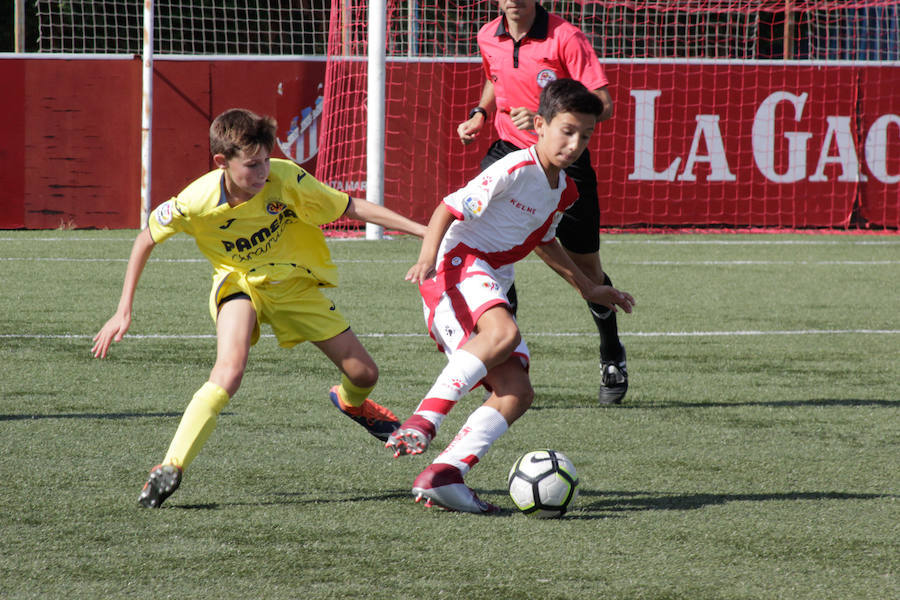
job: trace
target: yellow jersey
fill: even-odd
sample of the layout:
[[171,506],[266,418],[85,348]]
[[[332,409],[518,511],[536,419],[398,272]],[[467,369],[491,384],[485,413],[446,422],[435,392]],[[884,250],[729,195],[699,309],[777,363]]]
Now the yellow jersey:
[[263,189],[251,199],[234,207],[228,204],[225,193],[223,172],[217,169],[195,180],[177,195],[156,208],[149,219],[150,234],[156,243],[161,243],[179,231],[193,236],[199,249],[214,266],[214,281],[222,281],[232,272],[252,285],[298,278],[308,278],[317,287],[332,287],[337,285],[337,272],[319,226],[337,220],[345,213],[351,197],[320,182],[291,160],[271,159],[269,176]]

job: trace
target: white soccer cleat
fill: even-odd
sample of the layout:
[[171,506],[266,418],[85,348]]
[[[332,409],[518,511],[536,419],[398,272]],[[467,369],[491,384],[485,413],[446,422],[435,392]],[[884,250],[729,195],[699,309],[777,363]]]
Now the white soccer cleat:
[[404,455],[422,454],[427,449],[436,432],[433,424],[428,420],[416,415],[412,415],[395,431],[388,438],[385,447],[392,451],[395,458]]
[[419,502],[424,498],[426,507],[436,505],[447,510],[479,514],[496,514],[500,512],[500,508],[490,503],[481,500],[473,490],[465,485],[461,472],[458,468],[448,464],[432,464],[420,473],[414,481],[412,491],[415,496],[415,501]]

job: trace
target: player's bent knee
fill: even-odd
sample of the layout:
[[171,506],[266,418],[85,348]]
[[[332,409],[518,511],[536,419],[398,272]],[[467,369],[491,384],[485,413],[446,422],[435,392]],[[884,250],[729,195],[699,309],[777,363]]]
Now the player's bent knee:
[[517,348],[521,341],[521,334],[516,326],[493,329],[490,333],[491,345],[503,354],[511,354]]
[[535,395],[533,387],[529,384],[528,384],[517,394],[518,402],[520,408],[523,412],[529,409],[533,402]]
[[232,396],[240,387],[245,370],[246,362],[222,361],[217,361],[210,374],[209,380],[218,385],[227,391]]

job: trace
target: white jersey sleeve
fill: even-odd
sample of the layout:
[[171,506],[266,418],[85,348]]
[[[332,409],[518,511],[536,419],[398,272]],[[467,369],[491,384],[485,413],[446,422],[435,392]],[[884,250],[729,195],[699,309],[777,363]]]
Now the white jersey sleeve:
[[510,177],[501,164],[495,163],[470,181],[463,187],[445,197],[443,201],[450,212],[460,221],[467,221],[479,218],[485,211],[492,199],[500,195],[508,186]]

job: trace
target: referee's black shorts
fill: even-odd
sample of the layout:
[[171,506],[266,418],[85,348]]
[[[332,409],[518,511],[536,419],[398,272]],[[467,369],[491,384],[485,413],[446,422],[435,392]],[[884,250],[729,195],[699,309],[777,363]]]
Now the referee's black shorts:
[[[566,210],[557,228],[556,235],[563,247],[571,252],[587,254],[597,252],[599,248],[599,200],[597,192],[597,178],[592,166],[589,152],[586,148],[583,154],[564,171],[575,183],[579,196],[575,203]],[[501,158],[512,152],[521,149],[513,144],[503,140],[497,140],[490,147],[480,165],[482,171]]]

